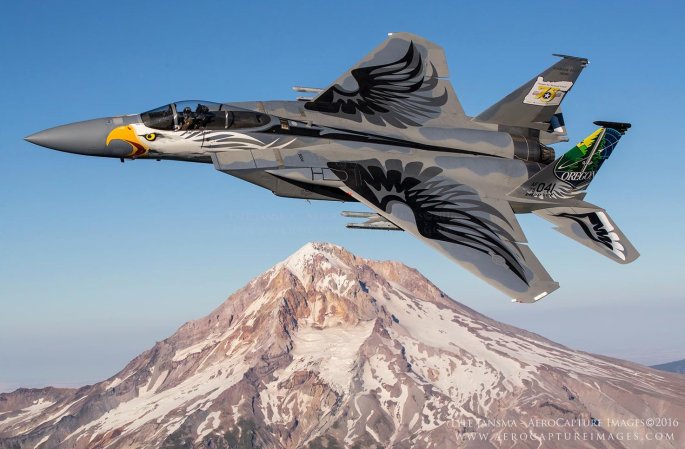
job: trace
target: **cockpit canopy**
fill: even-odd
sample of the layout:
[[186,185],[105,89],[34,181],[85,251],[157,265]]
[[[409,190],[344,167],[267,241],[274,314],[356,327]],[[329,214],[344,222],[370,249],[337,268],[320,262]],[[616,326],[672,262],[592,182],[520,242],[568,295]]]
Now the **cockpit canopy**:
[[195,130],[221,130],[262,127],[271,121],[268,115],[235,107],[230,105],[203,101],[190,100],[178,102],[167,105],[142,113],[141,118],[147,127],[160,130],[172,130],[176,131]]

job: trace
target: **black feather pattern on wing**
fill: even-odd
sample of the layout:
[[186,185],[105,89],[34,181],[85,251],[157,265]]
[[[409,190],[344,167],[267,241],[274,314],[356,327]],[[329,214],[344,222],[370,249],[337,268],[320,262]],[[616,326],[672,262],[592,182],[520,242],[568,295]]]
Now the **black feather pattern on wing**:
[[614,251],[614,242],[609,235],[609,231],[604,226],[604,225],[594,211],[593,213],[579,214],[561,213],[555,215],[558,217],[562,217],[570,219],[576,222],[590,239],[607,247],[610,251]]
[[350,72],[357,84],[357,90],[347,90],[337,84],[329,88],[315,100],[306,103],[304,108],[361,122],[364,116],[370,123],[381,126],[388,124],[400,128],[411,126],[420,126],[417,120],[435,117],[440,113],[440,107],[446,103],[448,95],[446,88],[441,95],[437,96],[433,92],[438,83],[435,67],[430,63],[431,73],[425,73],[425,65],[420,52],[411,41],[406,53],[401,59],[391,63],[354,69]]
[[410,162],[403,167],[401,160],[387,160],[385,166],[377,160],[354,162],[329,162],[328,166],[352,189],[381,210],[389,213],[393,202],[401,202],[408,206],[413,213],[418,231],[424,238],[454,243],[489,255],[495,264],[505,265],[528,286],[529,284],[522,261],[523,255],[513,242],[516,241],[510,232],[491,219],[496,218],[506,223],[506,218],[497,209],[482,201],[477,193],[469,187],[438,176],[444,171],[438,167],[428,167],[424,169],[422,162]]

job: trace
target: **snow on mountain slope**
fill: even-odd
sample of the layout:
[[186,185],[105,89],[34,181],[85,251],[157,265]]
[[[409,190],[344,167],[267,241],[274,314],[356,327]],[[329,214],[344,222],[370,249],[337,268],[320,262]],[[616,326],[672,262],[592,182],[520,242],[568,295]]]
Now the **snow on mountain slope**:
[[[685,378],[637,365],[572,350],[528,332],[499,323],[451,300],[415,270],[398,263],[362,259],[333,244],[311,243],[247,284],[206,317],[183,325],[175,334],[137,357],[111,379],[76,390],[21,390],[0,396],[0,448],[235,448],[350,448],[569,447],[562,437],[543,437],[558,432],[584,432],[587,439],[574,442],[574,447],[680,447],[685,438],[683,427],[656,428],[654,424],[624,428],[613,424],[609,418],[644,421],[655,417],[685,419]],[[671,432],[671,439],[648,440],[655,431]],[[558,427],[572,419],[576,427]],[[623,438],[630,431],[630,442]]]

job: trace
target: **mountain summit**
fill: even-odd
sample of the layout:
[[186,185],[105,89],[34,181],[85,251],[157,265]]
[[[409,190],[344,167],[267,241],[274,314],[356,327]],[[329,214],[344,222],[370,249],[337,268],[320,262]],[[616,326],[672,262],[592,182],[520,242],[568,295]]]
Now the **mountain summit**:
[[[396,262],[366,260],[332,244],[311,243],[247,284],[206,317],[186,323],[176,333],[135,358],[122,371],[105,381],[78,389],[22,389],[0,396],[0,448],[61,448],[321,448],[596,447],[678,447],[685,438],[685,427],[653,420],[685,419],[685,377],[570,349],[523,330],[497,322],[453,301],[415,270]],[[666,436],[654,442],[657,431]]]

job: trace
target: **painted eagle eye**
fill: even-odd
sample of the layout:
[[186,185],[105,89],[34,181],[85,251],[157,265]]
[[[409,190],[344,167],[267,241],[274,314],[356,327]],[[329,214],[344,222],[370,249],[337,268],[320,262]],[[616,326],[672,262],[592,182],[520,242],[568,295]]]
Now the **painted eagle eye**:
[[155,133],[149,133],[144,136],[144,138],[148,141],[153,141],[159,136]]

